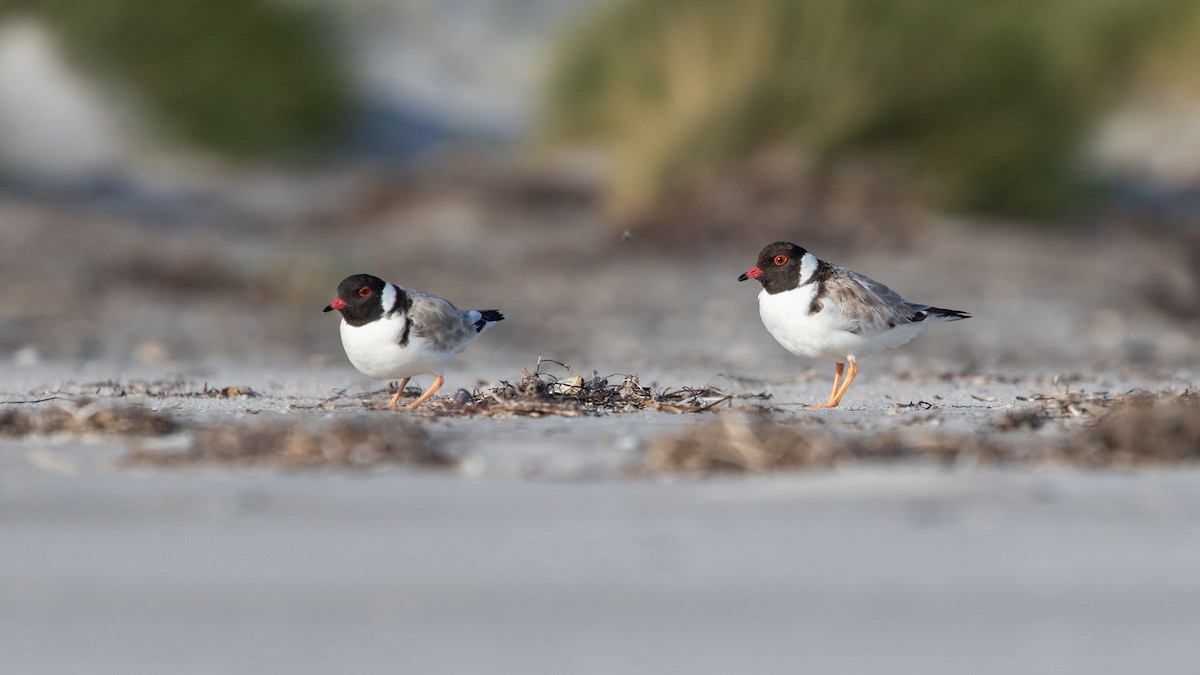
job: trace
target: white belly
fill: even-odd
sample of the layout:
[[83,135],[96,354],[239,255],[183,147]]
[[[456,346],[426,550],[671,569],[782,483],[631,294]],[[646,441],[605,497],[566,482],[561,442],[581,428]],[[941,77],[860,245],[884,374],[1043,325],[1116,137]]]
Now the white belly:
[[441,374],[445,364],[454,354],[436,350],[430,341],[411,332],[407,344],[402,347],[399,342],[405,323],[401,317],[384,319],[356,327],[342,321],[340,328],[342,343],[348,359],[355,368],[364,374],[377,379],[398,379],[423,374]]
[[842,363],[870,356],[886,349],[902,345],[911,340],[923,327],[923,323],[905,324],[874,335],[856,334],[844,329],[846,322],[831,302],[824,303],[822,310],[810,315],[808,309],[815,291],[815,285],[807,292],[792,291],[773,295],[763,291],[759,295],[760,315],[767,330],[785,349],[798,356]]

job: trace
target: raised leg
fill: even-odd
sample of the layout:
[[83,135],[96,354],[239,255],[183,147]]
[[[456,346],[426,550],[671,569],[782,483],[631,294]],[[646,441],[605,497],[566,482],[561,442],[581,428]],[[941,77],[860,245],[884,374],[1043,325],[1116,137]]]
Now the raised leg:
[[389,403],[384,406],[384,409],[394,409],[396,406],[399,399],[402,395],[410,379],[406,377],[401,382],[396,393],[389,402]]
[[441,375],[437,375],[431,385],[422,395],[407,407],[411,410],[416,408],[431,397],[443,384],[444,380]]

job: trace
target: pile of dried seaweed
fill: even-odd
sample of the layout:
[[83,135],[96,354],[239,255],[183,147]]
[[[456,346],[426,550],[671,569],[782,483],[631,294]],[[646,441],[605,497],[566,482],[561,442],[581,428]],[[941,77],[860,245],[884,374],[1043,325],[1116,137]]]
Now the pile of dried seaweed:
[[476,415],[491,417],[514,416],[540,417],[545,416],[579,416],[651,410],[677,414],[710,411],[720,406],[731,408],[735,399],[766,399],[766,394],[732,395],[710,387],[686,387],[657,389],[642,386],[637,375],[601,376],[594,371],[588,380],[579,375],[562,378],[542,370],[545,364],[555,364],[569,371],[569,366],[552,360],[540,358],[534,372],[522,368],[522,379],[516,384],[501,380],[500,386],[468,394],[464,391],[458,399],[443,399],[430,406],[437,414]]

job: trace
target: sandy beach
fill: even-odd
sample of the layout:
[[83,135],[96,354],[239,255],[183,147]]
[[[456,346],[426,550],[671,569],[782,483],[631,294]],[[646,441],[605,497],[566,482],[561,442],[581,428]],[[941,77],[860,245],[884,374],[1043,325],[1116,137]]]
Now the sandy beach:
[[[25,673],[414,672],[1010,672],[1183,673],[1199,669],[1200,471],[1156,454],[1185,436],[1152,437],[1145,456],[1081,452],[1114,409],[1132,400],[1185,405],[1199,378],[1194,321],[1154,299],[1184,297],[1188,250],[1169,237],[1117,232],[1101,238],[931,226],[883,248],[828,242],[830,258],[889,283],[911,298],[972,311],[975,319],[930,329],[911,344],[868,361],[840,409],[804,410],[827,394],[833,367],[794,359],[775,344],[757,319],[754,288],[734,281],[774,232],[747,232],[742,243],[677,248],[631,239],[577,217],[555,231],[553,209],[522,217],[437,191],[351,228],[263,225],[209,235],[39,207],[10,210],[3,261],[6,362],[0,368],[4,438],[0,446],[0,647],[8,671]],[[451,297],[465,307],[499,307],[510,317],[452,363],[442,395],[416,414],[379,411],[388,391],[344,362],[333,318],[320,312],[341,275],[367,270]],[[563,362],[540,367],[555,380],[635,381],[654,396],[685,387],[733,397],[702,412],[628,406],[538,415],[463,407],[460,403],[519,382],[541,357]],[[755,453],[802,440],[818,453],[784,469],[714,459],[699,473],[665,459],[663,447],[689,447],[754,434]],[[309,449],[298,469],[286,453],[240,464],[230,437],[283,438]],[[341,443],[330,429],[352,429],[375,454],[335,464],[324,445]],[[187,454],[205,444],[223,444],[202,462]],[[446,267],[464,260],[470,275]]]

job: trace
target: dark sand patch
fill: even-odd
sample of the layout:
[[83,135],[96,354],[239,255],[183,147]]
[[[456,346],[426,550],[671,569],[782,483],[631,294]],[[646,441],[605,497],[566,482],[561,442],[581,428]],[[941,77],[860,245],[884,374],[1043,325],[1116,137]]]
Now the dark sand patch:
[[84,398],[77,400],[44,399],[43,403],[54,400],[55,404],[30,409],[14,408],[0,410],[0,437],[17,438],[33,435],[71,434],[78,435],[96,434],[141,437],[161,436],[179,431],[182,427],[176,420],[165,414],[154,412],[138,405],[123,405],[113,406],[102,401]]
[[450,468],[458,464],[456,460],[444,452],[425,430],[407,420],[357,417],[339,419],[316,424],[295,422],[244,420],[231,424],[204,426],[192,431],[185,449],[181,451],[134,448],[125,456],[123,464],[130,467],[147,466],[171,468],[197,466],[228,467],[265,467],[281,469],[343,469],[360,470],[387,464],[402,464],[434,469]]

